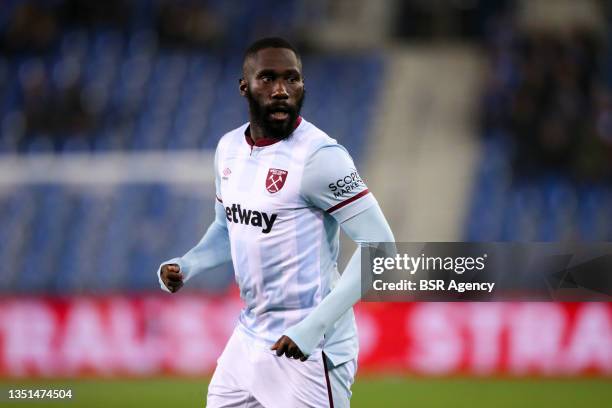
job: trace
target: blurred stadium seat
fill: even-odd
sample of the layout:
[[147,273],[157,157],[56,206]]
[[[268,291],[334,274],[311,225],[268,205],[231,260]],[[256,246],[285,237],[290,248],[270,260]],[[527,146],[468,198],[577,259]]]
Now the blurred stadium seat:
[[[135,16],[126,28],[101,25],[62,27],[45,52],[15,51],[0,60],[0,75],[7,80],[0,81],[0,149],[4,155],[19,155],[126,152],[202,149],[213,149],[223,134],[247,121],[246,103],[238,95],[237,80],[241,73],[241,57],[231,45],[244,46],[243,30],[249,31],[258,8],[249,6],[236,10],[223,10],[222,2],[213,2],[213,7],[231,15],[223,17],[239,22],[242,29],[231,33],[226,51],[166,46],[160,43],[153,21],[147,15],[154,2],[132,2],[130,10]],[[180,198],[170,185],[156,184],[117,185],[101,194],[89,188],[74,189],[57,180],[56,184],[7,187],[0,194],[0,207],[10,209],[0,214],[2,241],[0,250],[11,266],[1,268],[2,289],[25,293],[66,293],[155,290],[158,284],[150,277],[161,260],[185,252],[198,240],[212,216],[212,196]],[[360,161],[376,104],[376,96],[383,77],[384,59],[381,55],[360,53],[356,55],[322,54],[304,56],[304,66],[308,92],[303,115],[347,146],[356,161]],[[232,279],[232,270],[225,268],[200,286],[213,290],[224,290]],[[266,16],[291,28],[291,8],[282,8],[283,16]],[[1,6],[8,11],[19,6],[19,1]],[[334,71],[334,86],[330,88],[327,76]],[[163,235],[162,231],[173,231],[172,240]],[[5,32],[9,21],[3,21]]]
[[[469,215],[466,219],[465,239],[471,241],[608,241],[612,239],[610,184],[612,173],[612,147],[609,136],[612,128],[608,119],[611,114],[610,69],[610,48],[605,46],[605,39],[593,27],[564,32],[538,31],[520,31],[513,22],[506,22],[493,29],[489,39],[490,77],[484,89],[483,108],[483,147]],[[608,25],[607,36],[612,34]]]

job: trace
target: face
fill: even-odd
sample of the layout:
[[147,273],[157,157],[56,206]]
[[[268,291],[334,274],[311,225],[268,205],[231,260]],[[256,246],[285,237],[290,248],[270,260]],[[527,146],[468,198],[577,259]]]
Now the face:
[[280,139],[288,137],[293,130],[295,122],[300,112],[304,97],[304,83],[301,71],[301,64],[292,50],[281,48],[267,48],[258,51],[255,55],[246,59],[244,67],[244,77],[240,81],[240,93],[248,99],[251,119],[254,124],[262,129],[264,136]]

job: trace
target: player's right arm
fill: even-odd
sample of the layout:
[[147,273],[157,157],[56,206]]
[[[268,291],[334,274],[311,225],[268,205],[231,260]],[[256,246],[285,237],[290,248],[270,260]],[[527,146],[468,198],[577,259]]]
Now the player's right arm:
[[222,204],[220,192],[220,180],[217,163],[217,152],[214,159],[215,170],[215,185],[216,189],[215,218],[198,244],[181,257],[172,259],[162,263],[158,269],[157,274],[160,286],[163,290],[173,293],[177,291],[192,277],[208,269],[210,269],[227,262],[231,261],[231,254],[225,209]]
[[187,281],[192,277],[208,269],[210,269],[227,262],[231,261],[231,255],[229,239],[226,221],[225,209],[218,201],[215,205],[215,219],[197,245],[180,258],[174,258],[163,263],[158,270],[158,275],[161,288],[166,291],[173,293],[179,290],[183,285]]

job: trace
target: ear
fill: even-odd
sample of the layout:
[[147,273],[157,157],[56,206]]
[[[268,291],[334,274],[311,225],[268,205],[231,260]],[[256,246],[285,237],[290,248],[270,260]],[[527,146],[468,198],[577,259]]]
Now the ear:
[[248,90],[248,85],[247,81],[243,78],[240,78],[239,81],[239,91],[241,95],[241,96],[246,97]]

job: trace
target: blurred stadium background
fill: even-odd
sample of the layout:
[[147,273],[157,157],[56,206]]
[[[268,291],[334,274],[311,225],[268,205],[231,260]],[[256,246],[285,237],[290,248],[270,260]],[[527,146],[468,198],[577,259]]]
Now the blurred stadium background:
[[[255,0],[251,1],[77,0],[17,1],[0,1],[0,397],[0,403],[9,405],[8,388],[73,388],[73,401],[55,404],[78,407],[203,406],[207,380],[240,309],[230,266],[196,278],[177,296],[160,293],[154,272],[161,261],[182,254],[196,243],[213,217],[212,152],[221,134],[247,121],[246,103],[237,94],[243,48],[255,38],[282,34],[302,49],[308,93],[303,115],[347,147],[384,210],[399,241],[612,241],[612,4],[602,0],[378,0]],[[461,406],[605,407],[612,402],[612,305],[608,303],[438,304],[358,304],[361,351],[353,403],[354,407]]]

